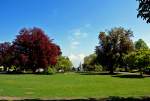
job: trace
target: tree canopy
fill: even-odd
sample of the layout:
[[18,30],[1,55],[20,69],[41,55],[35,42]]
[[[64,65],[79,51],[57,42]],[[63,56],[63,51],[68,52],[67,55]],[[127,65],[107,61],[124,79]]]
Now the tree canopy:
[[129,68],[132,69],[139,69],[139,70],[142,76],[142,73],[144,69],[145,68],[149,66],[150,66],[150,50],[137,50],[133,52],[132,52],[127,55],[126,54],[126,58],[125,61],[126,59],[126,64],[128,64]]
[[11,55],[12,53],[11,43],[7,42],[3,42],[5,43],[0,43],[0,65],[6,67],[7,67],[11,65],[10,60],[12,57]]
[[57,57],[61,54],[61,50],[60,50],[59,46],[52,42],[52,39],[48,39],[50,38],[39,28],[27,29],[25,28],[21,30],[14,41],[13,40],[12,44],[6,43],[2,43],[0,46],[1,53],[0,55],[3,56],[4,54],[5,58],[1,58],[1,62],[2,61],[0,65],[4,65],[9,64],[11,65],[8,67],[15,66],[20,70],[27,69],[29,69],[28,68],[33,70],[34,71],[39,68],[47,69],[48,65],[55,65],[57,62]]
[[135,49],[139,50],[140,49],[148,49],[149,48],[145,42],[143,41],[145,40],[140,39],[139,40],[135,42]]
[[141,17],[144,21],[145,19],[147,23],[150,23],[150,0],[136,0],[139,2],[139,6],[137,10],[138,12],[138,13],[137,17]]
[[95,54],[91,54],[88,56],[84,57],[84,61],[83,66],[84,71],[101,71],[102,70],[102,66],[97,62],[97,54],[93,53]]
[[57,62],[57,64],[55,66],[58,71],[61,70],[63,70],[65,72],[66,71],[70,71],[72,69],[73,65],[69,58],[64,56],[59,56]]
[[130,39],[133,35],[133,32],[131,30],[127,30],[121,27],[117,28],[113,28],[107,32],[100,32],[98,39],[99,39],[99,46],[96,47],[96,51],[98,62],[109,69],[110,73],[113,73],[114,67],[115,65],[115,67],[121,64],[122,62],[123,54],[127,54],[128,52],[133,50],[133,45],[134,47],[132,40]]

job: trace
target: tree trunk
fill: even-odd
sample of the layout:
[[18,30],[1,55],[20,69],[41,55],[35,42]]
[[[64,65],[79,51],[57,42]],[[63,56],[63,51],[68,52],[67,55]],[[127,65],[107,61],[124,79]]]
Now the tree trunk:
[[32,71],[34,73],[36,73],[36,68],[33,68]]
[[109,70],[111,71],[108,73],[113,74],[114,73],[113,69],[113,65],[110,65]]
[[6,68],[5,66],[3,71],[7,72],[7,66]]
[[128,69],[126,65],[125,68],[125,72],[128,72]]
[[114,73],[112,68],[111,70],[110,68],[110,72],[108,73],[113,74]]

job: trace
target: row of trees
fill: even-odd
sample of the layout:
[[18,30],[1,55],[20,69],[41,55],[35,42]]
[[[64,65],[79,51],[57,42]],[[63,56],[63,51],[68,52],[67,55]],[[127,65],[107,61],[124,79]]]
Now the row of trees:
[[34,72],[39,68],[44,68],[42,69],[47,70],[48,66],[51,65],[56,65],[58,56],[62,55],[61,54],[61,51],[59,46],[52,42],[53,40],[48,37],[42,30],[38,28],[29,29],[23,28],[19,33],[19,35],[17,35],[15,40],[12,43],[6,42],[0,44],[0,66],[3,66],[5,70],[12,67],[13,66],[15,66],[15,70],[17,71],[21,71],[26,69],[30,69]]
[[[133,33],[131,30],[127,30],[123,28],[119,27],[120,28],[113,28],[107,32],[100,32],[98,39],[99,39],[99,44],[100,45],[96,46],[96,50],[95,53],[88,56],[84,58],[84,60],[83,69],[86,71],[107,70],[111,72],[109,73],[113,73],[116,68],[124,68],[127,72],[128,70],[129,69],[139,69],[141,72],[142,75],[142,70],[146,67],[150,66],[150,51],[148,47],[145,42],[141,39],[135,42],[132,41],[131,37],[133,37]],[[98,68],[100,69],[97,69]]]
[[[52,39],[49,39],[49,38],[42,30],[38,28],[28,29],[25,28],[20,31],[15,40],[11,43],[8,42],[0,43],[0,66],[4,66],[5,72],[13,66],[15,71],[21,71],[31,69],[34,73],[37,69],[42,68],[46,71],[48,71],[48,67],[54,68],[58,71],[61,70],[62,72],[71,70],[73,66],[69,58],[61,55],[61,51],[59,47],[59,46],[52,42]],[[142,70],[146,67],[150,66],[150,51],[148,47],[145,42],[141,39],[140,39],[134,43],[131,39],[132,35],[133,37],[133,33],[131,30],[127,30],[123,28],[119,27],[120,28],[114,28],[106,32],[100,32],[99,37],[99,44],[96,48],[95,53],[88,56],[84,58],[83,70],[88,71],[96,71],[109,70],[112,74],[116,68],[123,68],[123,67],[127,70],[128,68],[133,69],[139,69],[142,75]]]

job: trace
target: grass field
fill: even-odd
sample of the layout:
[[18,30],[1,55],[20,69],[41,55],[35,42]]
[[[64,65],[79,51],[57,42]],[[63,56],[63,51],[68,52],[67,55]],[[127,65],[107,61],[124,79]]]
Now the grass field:
[[64,74],[46,75],[44,75],[22,74],[18,75],[11,75],[1,74],[0,77],[0,96],[7,96],[12,97],[12,96],[17,97],[21,97],[42,98],[80,98],[101,97],[116,96],[120,96],[127,97],[131,96],[135,97],[140,96],[150,96],[150,77],[142,78],[136,78],[138,77],[133,78],[129,78],[123,77],[125,78],[118,77],[114,77],[110,75],[88,75],[73,73],[68,73]]

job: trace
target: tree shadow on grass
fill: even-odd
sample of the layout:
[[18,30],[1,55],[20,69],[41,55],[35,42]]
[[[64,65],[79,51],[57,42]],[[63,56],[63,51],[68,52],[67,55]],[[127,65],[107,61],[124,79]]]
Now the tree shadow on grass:
[[[57,99],[51,100],[53,99],[49,100],[35,99],[26,99],[12,100],[11,101],[150,101],[150,97],[136,97],[138,98],[132,97],[125,97],[111,96],[112,97],[105,98],[101,98],[97,99],[99,98],[94,98],[80,99]],[[9,101],[11,100],[0,100],[1,101]]]
[[[100,101],[102,100],[98,100],[95,98],[90,98],[88,99],[48,99],[50,100],[46,99],[48,100],[40,99],[25,99],[11,100],[12,101]],[[0,100],[1,101],[11,101],[9,100]]]
[[111,74],[107,72],[83,72],[78,74],[83,75],[116,75],[120,73],[115,73]]
[[141,79],[146,77],[150,77],[150,76],[146,75],[148,76],[143,76],[136,74],[122,74],[120,75],[113,75],[112,77],[127,78],[132,78],[130,79],[134,78]]
[[110,97],[106,100],[104,101],[150,101],[150,97],[136,97],[138,98],[134,97],[126,97],[128,98],[122,97],[121,97],[114,96]]
[[150,77],[150,75],[146,75],[144,73],[142,77],[140,74],[136,73],[130,73],[122,72],[118,72],[111,74],[108,72],[81,72],[78,74],[83,75],[109,75],[113,77],[126,78],[135,78],[139,79],[147,77]]
[[9,73],[6,72],[4,73],[0,73],[0,75],[30,75],[28,74],[37,75],[51,75],[53,74],[41,73],[34,73],[30,72],[24,73],[17,73],[11,72],[13,73],[9,72],[11,73],[7,72]]

